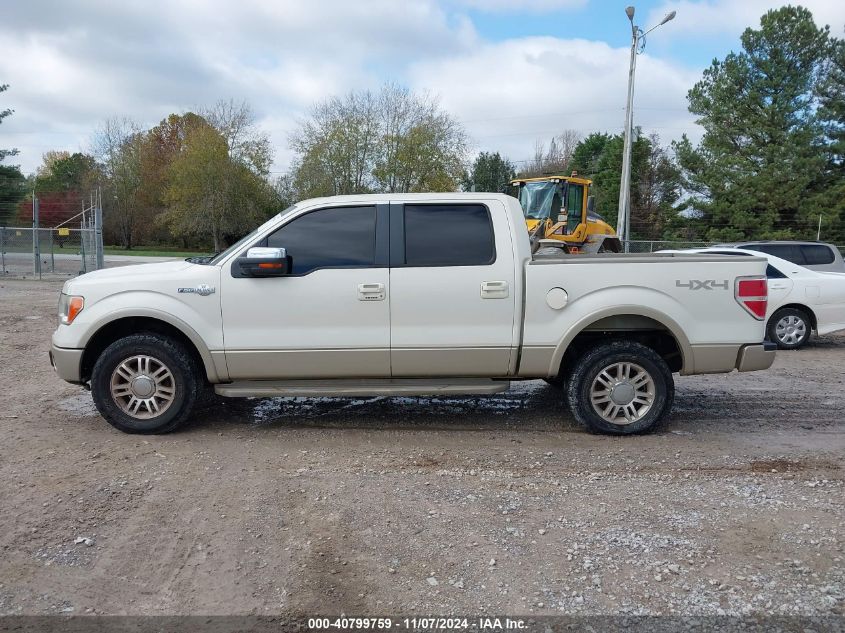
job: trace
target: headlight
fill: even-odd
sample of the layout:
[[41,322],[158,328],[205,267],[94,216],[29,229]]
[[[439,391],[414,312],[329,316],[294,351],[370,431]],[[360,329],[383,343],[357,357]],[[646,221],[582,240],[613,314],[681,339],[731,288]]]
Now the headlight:
[[84,308],[84,298],[80,296],[73,296],[62,293],[60,296],[58,314],[60,323],[70,325],[76,317]]

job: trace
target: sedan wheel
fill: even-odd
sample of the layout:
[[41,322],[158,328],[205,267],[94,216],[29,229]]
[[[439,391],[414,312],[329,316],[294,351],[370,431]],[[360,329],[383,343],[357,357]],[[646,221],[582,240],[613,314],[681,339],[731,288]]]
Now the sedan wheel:
[[788,350],[798,349],[805,345],[810,338],[812,325],[810,318],[806,312],[797,308],[787,307],[776,311],[769,320],[767,330],[769,340],[777,344],[779,349]]
[[778,342],[788,346],[795,346],[806,334],[807,326],[803,319],[793,315],[789,315],[781,318],[776,324],[775,331]]

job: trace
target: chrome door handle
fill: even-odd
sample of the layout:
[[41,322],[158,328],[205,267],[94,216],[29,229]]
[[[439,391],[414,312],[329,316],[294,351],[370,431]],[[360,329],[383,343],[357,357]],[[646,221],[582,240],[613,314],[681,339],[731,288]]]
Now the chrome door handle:
[[505,281],[486,281],[481,284],[481,299],[501,299],[509,297],[509,284]]
[[358,299],[361,301],[381,301],[385,299],[385,287],[383,283],[363,283],[357,285],[358,293]]

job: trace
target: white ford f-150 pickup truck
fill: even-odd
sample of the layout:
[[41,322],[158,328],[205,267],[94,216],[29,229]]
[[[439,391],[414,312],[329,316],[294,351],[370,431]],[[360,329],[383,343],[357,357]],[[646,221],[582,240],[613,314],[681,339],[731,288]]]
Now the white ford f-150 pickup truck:
[[97,409],[110,424],[129,433],[159,433],[173,430],[186,419],[197,401],[212,390],[222,396],[316,396],[490,394],[508,389],[510,381],[541,378],[561,387],[575,418],[594,431],[623,434],[645,431],[668,416],[674,396],[673,372],[688,374],[768,369],[774,358],[774,346],[764,341],[767,294],[764,259],[706,255],[620,255],[533,256],[519,201],[501,194],[455,193],[344,196],[303,201],[274,217],[227,250],[211,258],[121,267],[89,273],[65,283],[59,302],[59,324],[53,336],[50,359],[61,379],[90,386]]

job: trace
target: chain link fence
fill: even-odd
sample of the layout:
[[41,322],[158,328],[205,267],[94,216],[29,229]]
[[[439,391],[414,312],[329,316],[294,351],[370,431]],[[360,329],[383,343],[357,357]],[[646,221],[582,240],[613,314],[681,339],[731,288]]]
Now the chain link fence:
[[101,196],[98,190],[91,193],[89,206],[82,205],[81,212],[51,228],[40,228],[39,223],[40,200],[33,192],[32,207],[32,227],[0,227],[0,278],[60,279],[87,273],[104,267],[102,236],[102,215]]
[[11,278],[65,278],[89,272],[97,269],[96,231],[92,228],[78,229],[37,229],[18,227],[0,227],[0,276]]
[[674,250],[698,248],[703,248],[711,245],[713,243],[698,241],[663,241],[631,240],[627,242],[623,242],[623,250],[630,253],[651,253],[662,250]]

